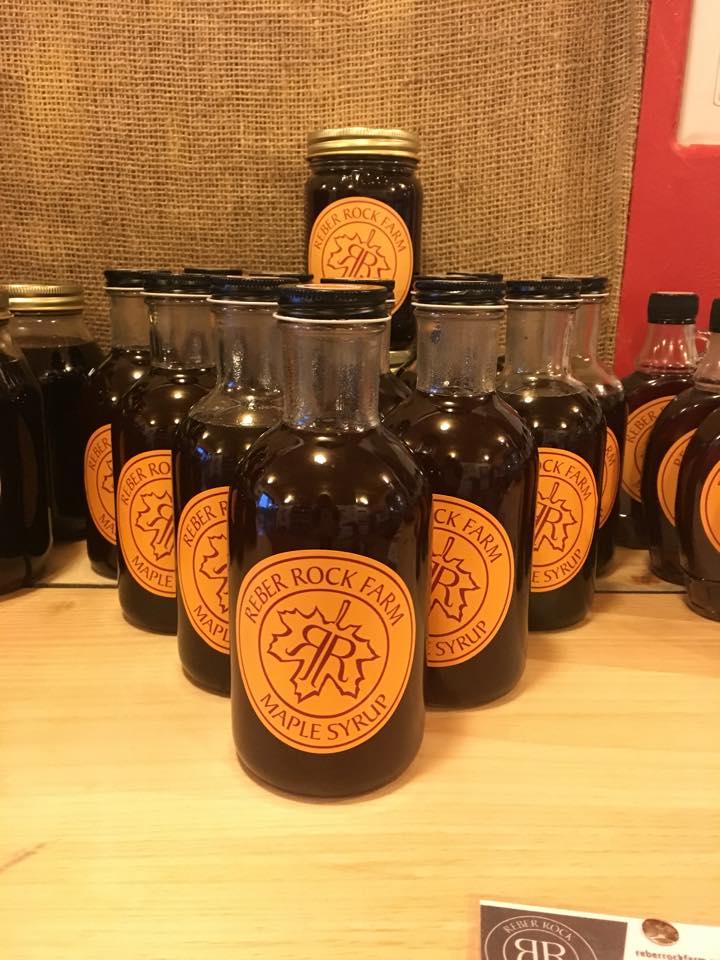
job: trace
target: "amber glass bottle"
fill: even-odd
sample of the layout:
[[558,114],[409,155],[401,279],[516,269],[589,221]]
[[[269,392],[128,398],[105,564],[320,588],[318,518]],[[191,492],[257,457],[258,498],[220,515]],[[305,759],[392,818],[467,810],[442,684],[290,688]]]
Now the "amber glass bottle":
[[218,349],[218,380],[214,389],[193,406],[180,426],[174,442],[174,496],[177,533],[178,613],[178,640],[180,659],[185,673],[195,684],[221,694],[230,695],[230,676],[228,629],[228,572],[227,517],[229,488],[239,463],[255,439],[279,420],[281,400],[277,322],[274,317],[279,286],[285,278],[248,277],[219,279],[213,283],[210,304],[215,320]]
[[414,334],[410,292],[413,274],[420,271],[421,247],[422,188],[418,175],[418,142],[416,136],[403,130],[350,127],[314,131],[308,138],[308,156],[310,171],[305,190],[306,222],[308,242],[308,270],[317,281],[321,278],[376,280],[393,279],[395,283],[395,303],[393,312],[391,342],[393,350],[405,349],[411,342]]
[[513,409],[495,393],[498,328],[504,313],[504,284],[457,278],[416,280],[414,305],[417,322],[418,379],[415,393],[386,419],[386,425],[406,441],[430,482],[433,496],[433,520],[430,599],[426,643],[426,702],[446,707],[474,706],[500,697],[518,683],[525,663],[535,500],[537,481],[537,454],[531,433]]
[[156,275],[147,279],[145,288],[150,317],[150,369],[120,400],[112,420],[112,449],[117,511],[119,601],[127,620],[144,629],[175,634],[177,626],[175,582],[175,535],[173,501],[171,448],[179,425],[191,407],[215,384],[215,374],[210,313],[207,301],[211,280],[201,275]]
[[663,410],[655,422],[647,447],[642,479],[642,501],[644,507],[652,571],[661,578],[681,585],[684,581],[680,559],[678,535],[676,524],[676,495],[679,469],[691,438],[704,419],[720,405],[720,299],[714,301],[711,309],[708,345],[696,368],[693,385],[674,397]]
[[680,551],[680,558],[689,606],[696,612],[711,619],[720,620],[720,409],[715,408],[703,421],[690,440],[680,467],[676,499],[676,520]]
[[339,285],[281,287],[278,314],[283,342],[283,420],[253,444],[232,485],[229,522],[232,698],[233,728],[239,759],[255,776],[289,792],[321,796],[351,795],[371,790],[397,777],[412,760],[420,745],[424,724],[423,679],[430,497],[429,485],[407,448],[379,422],[377,373],[386,317],[383,288]]
[[695,323],[698,307],[698,296],[693,293],[658,292],[650,295],[648,306],[648,328],[645,341],[637,361],[636,370],[623,380],[628,410],[621,488],[618,498],[619,513],[616,531],[616,542],[630,548],[643,548],[648,546],[647,530],[642,500],[642,475],[646,449],[655,421],[673,397],[692,384],[692,378],[697,360]]
[[572,326],[570,342],[570,370],[598,400],[605,416],[606,430],[605,456],[600,497],[600,510],[597,569],[599,573],[606,568],[613,558],[619,507],[618,501],[627,415],[627,407],[622,384],[612,371],[600,362],[597,355],[598,340],[602,324],[602,311],[608,295],[608,278],[596,275],[576,277],[581,286],[581,303]]
[[101,575],[115,579],[117,575],[115,500],[112,459],[111,422],[113,413],[120,399],[149,368],[149,321],[143,285],[152,271],[122,270],[105,270],[106,288],[110,304],[111,351],[89,376],[85,409],[87,421],[87,441],[84,458],[84,485],[88,508],[87,525],[87,552],[93,569]]
[[50,522],[42,399],[40,388],[25,359],[10,334],[7,291],[0,290],[0,593],[31,585],[41,573],[52,544]]
[[571,374],[569,366],[569,330],[580,302],[580,284],[573,279],[509,280],[507,287],[507,329],[505,365],[498,384],[498,393],[514,407],[530,429],[539,451],[538,489],[535,513],[529,625],[531,630],[545,630],[569,626],[581,620],[588,613],[594,595],[599,505],[605,442],[605,421],[598,400]]
[[9,285],[10,308],[14,316],[10,326],[11,335],[22,351],[41,387],[44,404],[53,534],[57,541],[83,539],[86,533],[86,507],[83,479],[83,463],[86,440],[85,402],[87,379],[90,371],[102,361],[102,351],[92,337],[83,319],[84,298],[82,288],[74,283],[45,284],[16,283]]

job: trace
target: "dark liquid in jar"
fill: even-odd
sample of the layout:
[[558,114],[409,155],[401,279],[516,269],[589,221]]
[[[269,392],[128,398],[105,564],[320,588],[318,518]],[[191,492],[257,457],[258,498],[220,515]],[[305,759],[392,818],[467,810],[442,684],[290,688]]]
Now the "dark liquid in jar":
[[491,641],[472,658],[456,665],[428,668],[426,675],[426,700],[431,705],[460,707],[477,705],[497,698],[512,689],[520,678],[525,664],[533,523],[537,477],[537,459],[531,435],[520,419],[496,394],[464,399],[433,398],[415,392],[410,400],[397,409],[386,425],[405,440],[429,480],[434,495],[441,494],[480,506],[499,521],[509,538],[515,562],[514,580],[509,605],[501,626]]
[[[502,397],[515,408],[531,431],[537,446],[570,451],[583,459],[594,475],[599,496],[602,476],[605,424],[600,406],[587,391],[574,389],[571,384],[555,382],[536,386],[537,393],[501,393]],[[529,610],[529,626],[531,630],[544,630],[557,629],[575,624],[587,615],[593,598],[597,553],[597,527],[587,557],[577,573],[565,584],[547,592],[531,592]],[[542,395],[545,388],[549,395]]]
[[57,540],[81,540],[86,534],[86,506],[83,475],[83,465],[86,440],[86,414],[84,403],[88,373],[102,361],[102,352],[96,343],[84,341],[53,343],[35,346],[25,343],[18,337],[18,342],[42,389],[46,421],[53,533]]
[[[612,431],[617,441],[620,457],[624,447],[625,431],[627,415],[627,409],[623,393],[611,393],[607,395],[595,395],[603,411],[608,429]],[[598,531],[597,566],[598,573],[607,568],[614,554],[615,538],[619,512],[620,484],[618,488],[614,503],[608,518]],[[619,463],[618,468],[621,477],[621,468]]]
[[51,545],[41,393],[23,362],[17,358],[0,352],[0,593],[33,583],[43,566]]
[[[215,383],[215,370],[210,368],[176,371],[155,367],[125,395],[114,414],[112,431],[114,479],[117,492],[120,474],[125,463],[136,455],[150,451],[171,449],[177,428],[193,404],[203,397]],[[177,599],[159,596],[143,588],[133,577],[128,568],[122,549],[118,549],[118,587],[120,603],[127,619],[137,626],[154,632],[175,633],[177,628]]]
[[430,500],[426,481],[405,446],[381,426],[359,435],[311,435],[282,424],[267,432],[253,447],[240,470],[230,503],[230,604],[232,617],[243,577],[262,559],[288,551],[337,550],[371,558],[398,573],[411,595],[418,627],[409,681],[393,715],[371,738],[349,749],[325,755],[294,749],[273,736],[256,715],[241,679],[233,627],[231,637],[232,707],[234,739],[240,760],[255,777],[292,793],[330,797],[357,794],[375,789],[398,776],[409,765],[419,748],[425,723],[422,691]]
[[[113,412],[122,396],[147,372],[150,362],[149,348],[139,347],[113,347],[108,357],[98,366],[89,379],[88,387],[87,411],[88,427],[86,434],[88,438],[100,427],[111,423]],[[93,521],[92,515],[88,512],[87,527],[87,552],[93,569],[102,576],[117,578],[117,547],[102,534]]]

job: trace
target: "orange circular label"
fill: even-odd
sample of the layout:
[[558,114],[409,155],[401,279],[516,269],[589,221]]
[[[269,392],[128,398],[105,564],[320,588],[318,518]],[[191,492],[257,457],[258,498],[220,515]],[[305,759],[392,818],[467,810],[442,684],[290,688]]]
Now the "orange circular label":
[[326,550],[302,550],[279,554],[256,564],[242,580],[236,608],[237,654],[244,688],[258,718],[277,739],[304,752],[325,754],[346,751],[372,738],[392,717],[406,689],[415,654],[416,624],[412,599],[406,585],[394,571],[374,560],[351,553]]
[[598,517],[598,497],[596,479],[589,465],[583,458],[566,450],[539,447],[539,471],[534,530],[531,591],[536,593],[555,590],[572,580],[584,564],[591,547]]
[[123,467],[120,474],[117,493],[117,517],[119,544],[128,570],[139,585],[157,595],[170,598],[175,597],[175,548],[172,482],[172,459],[170,450],[154,450],[132,457]]
[[403,302],[411,286],[414,259],[411,236],[404,220],[392,207],[378,200],[360,196],[337,200],[322,210],[313,224],[308,244],[308,270],[316,281],[324,277],[351,279],[394,279],[395,283],[393,313]]
[[656,485],[659,502],[662,510],[669,523],[675,526],[675,503],[680,465],[690,440],[696,431],[694,429],[687,432],[671,445],[662,460],[659,468]]
[[718,462],[708,474],[703,484],[700,499],[700,517],[703,528],[708,539],[716,550],[720,552],[720,462]]
[[514,577],[514,557],[510,540],[498,520],[481,507],[449,496],[433,495],[433,511],[431,581],[426,650],[426,659],[429,666],[442,667],[460,664],[472,658],[491,642],[504,621],[511,599]]
[[600,528],[606,523],[611,513],[616,500],[620,482],[620,453],[618,441],[613,431],[607,427],[604,461],[602,476],[600,499]]
[[657,418],[668,403],[673,399],[673,395],[657,398],[642,405],[628,415],[622,475],[622,489],[630,496],[637,501],[641,501],[641,486],[642,472],[646,450],[652,428]]
[[116,544],[116,527],[111,435],[111,428],[108,423],[94,431],[87,443],[84,458],[84,486],[90,516],[96,528],[110,544]]
[[179,590],[185,610],[196,632],[214,649],[222,653],[229,653],[228,626],[228,542],[227,519],[229,487],[225,486],[202,491],[189,501],[182,512],[177,531],[177,569]]

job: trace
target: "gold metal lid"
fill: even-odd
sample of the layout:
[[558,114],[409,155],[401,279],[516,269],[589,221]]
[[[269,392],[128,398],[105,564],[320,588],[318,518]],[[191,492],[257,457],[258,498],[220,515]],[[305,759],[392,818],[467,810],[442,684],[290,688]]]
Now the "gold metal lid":
[[14,313],[64,313],[77,312],[83,308],[84,302],[84,294],[83,289],[79,284],[71,282],[49,283],[18,282],[7,284],[5,288],[8,292],[10,310]]
[[335,155],[374,155],[404,157],[418,160],[419,144],[416,134],[397,128],[344,127],[319,129],[308,135],[307,158]]

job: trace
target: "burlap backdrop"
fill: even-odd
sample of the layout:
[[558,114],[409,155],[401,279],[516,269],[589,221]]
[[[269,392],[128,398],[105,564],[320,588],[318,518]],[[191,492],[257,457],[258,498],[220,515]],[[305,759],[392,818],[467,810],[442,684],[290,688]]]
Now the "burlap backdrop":
[[[78,279],[86,286],[91,321],[99,336],[107,335],[101,271],[107,266],[242,265],[249,269],[297,269],[304,261],[303,192],[305,133],[315,126],[353,123],[408,126],[420,132],[425,191],[424,268],[499,268],[510,274],[534,274],[545,269],[608,271],[617,287],[622,261],[647,13],[645,0],[311,0],[145,0],[0,0],[3,61],[0,171],[3,202],[0,275],[8,279]],[[615,324],[613,309],[602,347],[609,353]]]

